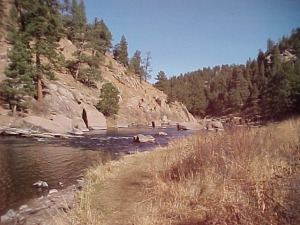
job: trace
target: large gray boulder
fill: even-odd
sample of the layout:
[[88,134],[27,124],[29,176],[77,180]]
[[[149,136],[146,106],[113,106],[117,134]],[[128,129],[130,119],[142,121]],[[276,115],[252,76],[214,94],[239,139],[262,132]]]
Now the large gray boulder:
[[81,117],[75,117],[73,118],[72,119],[72,125],[73,129],[77,129],[83,131],[81,132],[85,132],[89,131],[89,130],[86,125],[84,121]]
[[196,122],[180,122],[182,123],[178,123],[177,126],[178,130],[201,130],[205,128],[200,124]]
[[12,209],[11,208],[8,212],[0,217],[0,221],[2,224],[2,222],[4,223],[9,221],[17,216],[17,213]]
[[207,130],[212,131],[223,131],[224,129],[224,127],[221,121],[217,120],[214,120],[208,123],[207,124],[206,126]]
[[65,127],[62,125],[49,119],[42,118],[42,117],[33,116],[30,116],[23,118],[15,121],[15,122],[10,126],[14,128],[29,129],[33,130],[43,133],[41,132],[46,132],[62,134],[67,133],[71,131],[68,127]]
[[137,134],[139,135],[134,136],[133,139],[135,142],[143,143],[148,142],[155,142],[155,138],[153,136],[149,135]]
[[107,124],[106,119],[102,113],[97,110],[94,106],[86,104],[84,104],[83,115],[83,119],[87,125],[88,128],[94,130],[103,130],[107,129]]
[[56,123],[65,128],[68,130],[72,130],[73,129],[72,120],[69,118],[65,116],[61,115],[51,115],[50,120],[51,120]]

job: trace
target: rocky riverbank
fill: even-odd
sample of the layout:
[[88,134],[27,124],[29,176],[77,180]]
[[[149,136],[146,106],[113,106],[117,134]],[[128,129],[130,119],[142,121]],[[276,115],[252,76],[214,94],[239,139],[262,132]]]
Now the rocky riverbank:
[[76,193],[81,189],[83,184],[83,180],[78,180],[77,183],[64,189],[59,190],[57,189],[52,189],[46,192],[47,194],[43,195],[39,198],[33,199],[25,204],[20,206],[17,210],[9,209],[5,214],[0,217],[0,224],[6,225],[15,224],[34,225],[38,224],[41,225],[58,224],[58,217],[60,221],[64,220],[63,224],[69,223],[67,214],[74,206]]

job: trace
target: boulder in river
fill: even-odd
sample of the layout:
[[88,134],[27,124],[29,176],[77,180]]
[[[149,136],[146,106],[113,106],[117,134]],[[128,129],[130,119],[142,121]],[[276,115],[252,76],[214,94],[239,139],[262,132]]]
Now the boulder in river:
[[160,131],[160,132],[157,133],[157,136],[165,136],[169,135],[165,132]]
[[178,123],[177,126],[178,130],[201,130],[205,128],[200,124],[196,122],[180,122],[182,123]]
[[150,142],[154,142],[155,140],[155,138],[153,136],[149,135],[137,134],[139,135],[135,135],[133,138],[134,141],[137,142],[141,143]]
[[39,180],[40,181],[35,182],[33,185],[34,187],[39,188],[48,188],[49,187],[47,183],[47,182]]

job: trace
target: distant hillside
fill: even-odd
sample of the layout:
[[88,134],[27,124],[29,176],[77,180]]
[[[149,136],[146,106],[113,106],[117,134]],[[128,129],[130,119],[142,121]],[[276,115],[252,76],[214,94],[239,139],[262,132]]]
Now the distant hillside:
[[296,28],[289,37],[284,37],[278,43],[268,40],[268,48],[266,52],[260,51],[256,59],[249,60],[243,65],[228,65],[216,66],[212,68],[204,68],[200,70],[186,73],[182,75],[168,78],[162,70],[156,79],[158,80],[155,86],[169,95],[169,101],[171,102],[176,100],[184,103],[193,115],[210,116],[239,115],[251,119],[262,120],[279,119],[291,115],[300,113],[300,28]]

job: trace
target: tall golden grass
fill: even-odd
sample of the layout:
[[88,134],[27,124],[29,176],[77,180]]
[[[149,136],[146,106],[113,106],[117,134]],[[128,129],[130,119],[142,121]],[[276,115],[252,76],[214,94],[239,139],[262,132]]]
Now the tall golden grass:
[[[246,129],[240,128],[223,132],[211,133],[205,133],[187,138],[174,141],[166,148],[159,148],[147,154],[139,154],[127,157],[118,162],[114,162],[89,170],[87,174],[87,182],[83,191],[79,193],[77,206],[74,210],[73,221],[77,221],[81,224],[165,224],[188,225],[199,224],[300,224],[300,119],[291,120],[257,129]],[[104,201],[99,208],[100,199],[109,188],[110,192],[114,190],[124,190],[131,198],[124,198],[123,207],[109,212]],[[127,210],[124,222],[115,223],[110,218],[125,209]],[[133,196],[130,189],[125,186],[138,183]],[[114,187],[121,184],[113,180],[127,179],[122,184],[122,189]],[[114,205],[114,198],[108,205]],[[118,201],[122,201],[122,197],[118,197]]]

